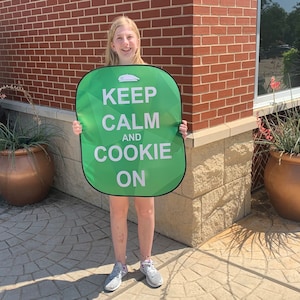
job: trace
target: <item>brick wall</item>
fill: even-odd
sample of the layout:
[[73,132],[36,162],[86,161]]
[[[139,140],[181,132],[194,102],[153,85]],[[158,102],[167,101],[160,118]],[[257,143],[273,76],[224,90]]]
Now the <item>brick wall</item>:
[[74,110],[76,87],[81,77],[91,69],[101,66],[103,62],[103,54],[106,42],[106,33],[114,17],[123,14],[127,15],[136,21],[141,31],[143,57],[149,63],[162,67],[175,77],[182,93],[183,107],[183,117],[189,121],[191,131],[211,127],[252,115],[255,63],[256,8],[258,0],[170,0],[148,1],[98,0],[1,0],[0,5],[0,84],[15,83],[19,82],[30,91],[37,104],[67,110]]
[[254,89],[256,37],[256,23],[257,1],[247,0],[203,0],[201,1],[195,1],[194,10],[194,28],[193,32],[194,58],[192,99],[189,103],[185,104],[185,111],[192,112],[193,130],[211,127],[239,119],[251,116],[253,107]]

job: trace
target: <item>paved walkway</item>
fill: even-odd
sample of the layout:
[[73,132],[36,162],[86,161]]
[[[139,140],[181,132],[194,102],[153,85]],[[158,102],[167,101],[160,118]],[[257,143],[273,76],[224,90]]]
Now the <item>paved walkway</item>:
[[161,272],[165,281],[163,286],[157,289],[148,287],[143,276],[138,270],[138,245],[136,225],[129,223],[128,261],[130,271],[119,290],[113,293],[103,292],[103,284],[107,274],[111,271],[113,262],[113,252],[110,237],[109,214],[94,206],[54,190],[43,203],[21,208],[8,206],[0,200],[0,300],[8,300],[47,299],[51,300],[60,299],[66,300],[77,299],[140,299],[144,300],[169,299],[209,299],[273,299],[300,299],[300,224],[279,218],[259,197],[253,202],[257,204],[252,215],[244,219],[195,250],[156,233],[153,252],[156,266]]

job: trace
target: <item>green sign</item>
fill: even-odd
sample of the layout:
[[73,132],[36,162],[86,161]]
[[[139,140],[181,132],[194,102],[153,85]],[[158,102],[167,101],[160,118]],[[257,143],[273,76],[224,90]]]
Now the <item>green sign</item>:
[[158,68],[147,65],[131,65],[129,66],[110,66],[93,70],[84,76],[77,87],[76,100],[76,109],[77,117],[83,126],[83,131],[80,137],[83,171],[88,182],[97,190],[107,194],[125,196],[156,196],[165,194],[175,189],[182,181],[185,171],[185,153],[184,142],[178,130],[181,120],[181,100],[178,86],[172,77],[166,72]]

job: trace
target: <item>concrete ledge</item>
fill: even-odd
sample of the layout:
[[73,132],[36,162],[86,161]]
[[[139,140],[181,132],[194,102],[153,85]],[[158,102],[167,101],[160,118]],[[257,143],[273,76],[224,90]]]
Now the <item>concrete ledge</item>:
[[300,106],[300,98],[298,98],[291,100],[282,102],[274,103],[276,104],[270,103],[272,104],[262,107],[258,107],[254,109],[254,115],[257,116],[262,116],[272,114],[276,112],[277,110],[277,112],[295,107]]
[[[58,109],[42,106],[34,105],[35,109],[39,116],[44,117],[50,118],[51,119],[55,119],[63,121],[71,122],[76,119],[76,113],[72,111],[70,111]],[[30,104],[6,99],[1,100],[1,105],[6,109],[12,110],[29,114],[34,114],[33,108]]]
[[228,123],[218,126],[211,128],[201,130],[194,133],[189,134],[186,140],[186,146],[190,148],[194,148],[198,147],[227,138],[249,131],[257,127],[256,117],[252,116],[247,118],[246,118]]

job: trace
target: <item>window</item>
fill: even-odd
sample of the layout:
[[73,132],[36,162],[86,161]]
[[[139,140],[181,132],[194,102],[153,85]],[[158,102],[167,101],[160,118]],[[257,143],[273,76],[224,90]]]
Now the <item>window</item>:
[[300,0],[260,0],[258,6],[257,47],[257,77],[256,92],[257,96],[254,103],[254,107],[256,108],[298,98],[300,97]]

